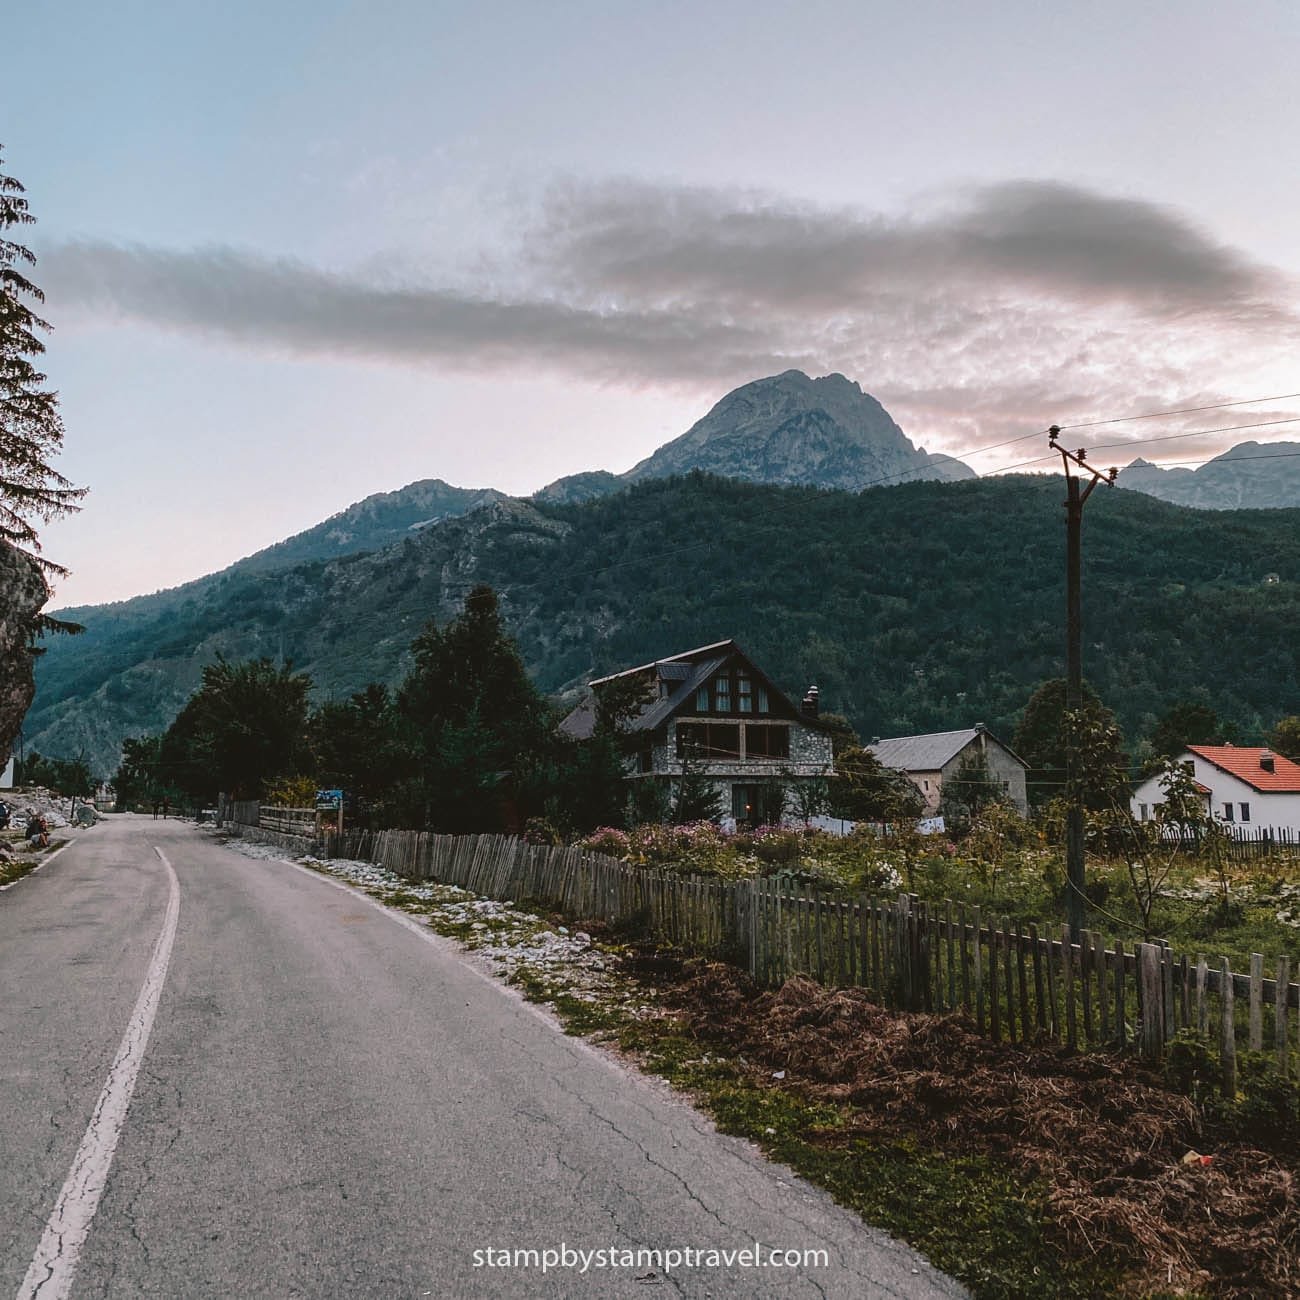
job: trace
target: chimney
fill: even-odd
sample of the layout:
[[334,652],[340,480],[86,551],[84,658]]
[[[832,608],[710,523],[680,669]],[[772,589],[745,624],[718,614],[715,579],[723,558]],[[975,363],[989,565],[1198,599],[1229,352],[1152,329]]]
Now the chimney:
[[1260,768],[1264,771],[1271,773],[1275,771],[1275,761],[1273,753],[1269,749],[1265,749],[1260,752],[1259,760]]
[[986,732],[987,728],[985,722],[979,721],[974,724],[974,731],[981,733]]
[[815,718],[819,717],[819,691],[817,686],[813,685],[808,688],[802,702],[802,712],[806,717]]
[[873,736],[869,742],[872,747],[880,745],[881,741],[881,737],[877,736]]

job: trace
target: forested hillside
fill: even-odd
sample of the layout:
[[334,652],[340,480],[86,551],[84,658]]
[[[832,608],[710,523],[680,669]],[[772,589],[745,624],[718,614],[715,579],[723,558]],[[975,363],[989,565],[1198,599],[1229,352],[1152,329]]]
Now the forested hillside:
[[[825,708],[845,712],[867,737],[962,726],[981,720],[1008,735],[1035,682],[1063,671],[1063,490],[1058,479],[1018,477],[880,488],[861,493],[759,486],[697,475],[641,484],[615,496],[567,506],[506,501],[420,531],[387,550],[273,572],[228,571],[179,600],[124,616],[122,606],[82,612],[87,635],[54,643],[39,667],[39,693],[27,727],[28,744],[50,755],[89,753],[99,770],[112,770],[121,736],[159,729],[169,721],[214,656],[285,655],[313,675],[321,694],[343,695],[373,680],[394,682],[406,667],[407,647],[427,618],[450,618],[473,583],[485,581],[501,591],[507,620],[543,690],[560,691],[592,675],[733,635],[793,693],[818,683]],[[1085,671],[1131,735],[1144,732],[1171,702],[1198,692],[1247,737],[1300,707],[1294,628],[1300,625],[1300,511],[1195,512],[1132,493],[1099,490],[1089,503],[1085,523]]]

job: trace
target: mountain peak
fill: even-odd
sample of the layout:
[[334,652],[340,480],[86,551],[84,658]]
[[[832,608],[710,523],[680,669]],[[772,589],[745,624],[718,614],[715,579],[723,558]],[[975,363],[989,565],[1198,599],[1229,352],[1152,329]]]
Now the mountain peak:
[[974,477],[969,468],[949,458],[932,456],[909,441],[878,400],[840,372],[814,378],[796,368],[737,387],[717,402],[705,416],[680,437],[662,447],[623,476],[630,481],[702,470],[727,477],[778,484],[805,484],[857,491],[874,483]]

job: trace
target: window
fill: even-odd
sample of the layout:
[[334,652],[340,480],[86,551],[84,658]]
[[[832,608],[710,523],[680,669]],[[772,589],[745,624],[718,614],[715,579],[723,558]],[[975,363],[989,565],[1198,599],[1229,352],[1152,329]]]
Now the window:
[[789,726],[773,725],[748,725],[745,730],[746,757],[751,758],[773,758],[784,759],[789,757],[790,743],[790,730]]
[[693,758],[721,758],[738,759],[740,752],[740,729],[738,724],[709,723],[678,723],[677,728],[677,755],[678,759]]
[[1223,820],[1230,822],[1234,821],[1233,814],[1233,806],[1231,802],[1226,802],[1223,807]]
[[1244,823],[1251,820],[1249,803],[1243,802],[1240,805],[1240,821]]
[[766,715],[770,713],[770,695],[766,686],[755,680],[746,667],[738,666],[719,671],[708,684],[696,690],[696,708],[697,712],[736,713]]
[[749,677],[742,673],[738,675],[736,680],[737,690],[737,702],[738,712],[749,713],[753,710],[752,683]]
[[1148,820],[1148,805],[1145,803],[1139,803],[1139,820],[1144,822]]

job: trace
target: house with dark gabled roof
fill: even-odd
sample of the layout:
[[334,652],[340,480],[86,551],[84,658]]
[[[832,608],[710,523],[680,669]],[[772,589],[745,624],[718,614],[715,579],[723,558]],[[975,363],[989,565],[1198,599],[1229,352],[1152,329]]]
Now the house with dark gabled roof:
[[[1176,760],[1189,768],[1210,814],[1220,822],[1243,831],[1266,829],[1300,832],[1300,765],[1266,748],[1228,745],[1189,745]],[[1132,797],[1132,812],[1140,820],[1149,820],[1166,797],[1157,775],[1137,785]]]
[[952,731],[885,739],[875,738],[866,747],[885,767],[905,773],[926,799],[923,817],[932,817],[938,812],[945,782],[953,779],[963,765],[973,758],[981,758],[992,779],[999,784],[1013,806],[1023,815],[1028,815],[1026,764],[980,722],[973,727]]
[[591,681],[591,692],[560,724],[561,731],[577,740],[589,739],[596,728],[596,694],[615,683],[643,683],[643,697],[638,711],[623,723],[624,731],[640,739],[628,772],[629,782],[658,782],[666,786],[681,780],[689,768],[695,778],[710,783],[718,796],[721,813],[744,825],[776,821],[798,808],[795,787],[802,782],[824,782],[832,773],[832,736],[820,723],[817,687],[811,687],[797,706],[733,640],[724,640]]

